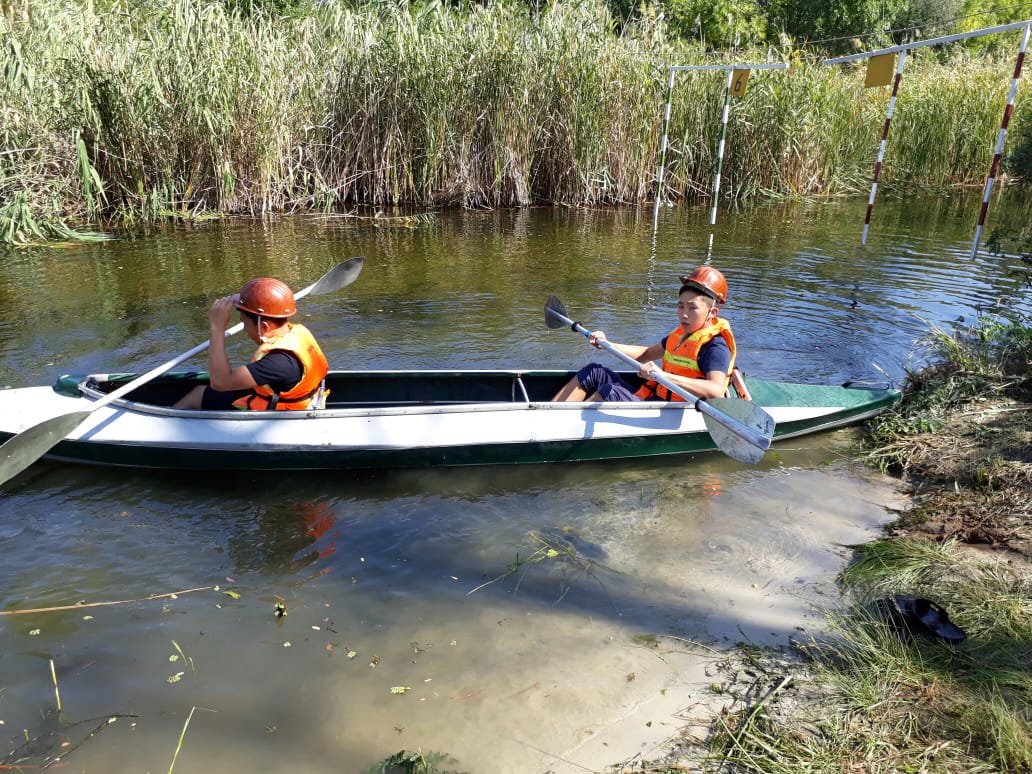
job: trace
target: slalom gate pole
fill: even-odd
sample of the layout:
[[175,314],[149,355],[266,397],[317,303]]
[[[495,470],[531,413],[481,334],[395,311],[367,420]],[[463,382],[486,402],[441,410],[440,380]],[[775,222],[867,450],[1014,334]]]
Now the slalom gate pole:
[[655,210],[657,213],[660,204],[664,179],[666,154],[668,146],[668,132],[671,114],[672,93],[676,70],[670,66],[669,71],[666,101],[663,124],[663,131],[661,143],[660,159],[657,180],[657,186],[655,204]]
[[861,244],[865,245],[868,234],[873,206],[882,168],[890,126],[894,111],[904,67],[907,52],[904,48],[899,54],[893,87],[888,107],[878,154],[873,175],[873,179],[862,232]]
[[977,258],[978,248],[985,221],[994,182],[999,169],[1006,134],[1010,118],[1013,111],[1013,106],[1030,35],[1032,25],[1026,25],[1024,30],[1001,126],[997,139],[994,156],[986,183],[970,257]]
[[734,70],[728,70],[727,80],[725,90],[720,141],[718,146],[717,165],[713,188],[712,201],[710,216],[710,224],[714,225],[716,221],[716,216],[726,138],[727,125],[729,120],[730,94]]

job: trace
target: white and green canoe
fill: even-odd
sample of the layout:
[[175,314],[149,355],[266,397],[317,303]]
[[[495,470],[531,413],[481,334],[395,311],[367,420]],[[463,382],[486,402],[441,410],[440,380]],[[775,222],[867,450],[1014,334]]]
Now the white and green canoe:
[[[691,403],[551,403],[550,399],[573,374],[567,371],[495,370],[443,371],[334,371],[327,378],[328,396],[324,407],[316,410],[256,412],[176,410],[169,406],[196,384],[206,382],[205,374],[172,373],[153,380],[114,400],[105,397],[134,380],[133,374],[101,374],[82,377],[62,376],[54,386],[0,390],[0,440],[31,435],[35,428],[61,424],[61,416],[74,415],[79,423],[71,432],[60,431],[46,455],[55,460],[140,468],[231,470],[369,469],[538,463],[633,458],[727,450],[727,440]],[[900,400],[896,390],[780,383],[753,379],[748,384],[752,402],[732,397],[710,402],[732,416],[768,415],[767,443],[845,426],[873,416]],[[627,371],[625,378],[632,382],[638,377]]]

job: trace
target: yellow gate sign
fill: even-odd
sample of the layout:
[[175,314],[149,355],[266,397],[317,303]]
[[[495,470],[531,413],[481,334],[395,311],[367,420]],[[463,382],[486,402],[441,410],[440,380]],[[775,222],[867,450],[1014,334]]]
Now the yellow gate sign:
[[745,69],[734,69],[732,77],[730,95],[736,97],[740,97],[744,96],[751,70],[747,68]]
[[868,63],[865,80],[865,88],[879,87],[889,85],[892,81],[895,62],[895,54],[890,53],[868,58]]

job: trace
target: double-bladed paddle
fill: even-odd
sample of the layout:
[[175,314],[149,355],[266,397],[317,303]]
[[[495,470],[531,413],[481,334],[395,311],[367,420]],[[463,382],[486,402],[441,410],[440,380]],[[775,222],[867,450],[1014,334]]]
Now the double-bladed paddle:
[[[746,464],[757,464],[771,444],[775,423],[772,417],[759,406],[747,400],[722,398],[703,400],[677,385],[661,372],[655,371],[651,374],[653,379],[681,397],[701,413],[708,431],[717,447],[729,457]],[[567,316],[565,307],[557,297],[553,295],[548,298],[545,308],[546,325],[551,329],[569,326],[573,331],[582,333],[586,337],[590,337],[590,332],[579,323],[574,321]],[[604,339],[597,344],[636,369],[640,368],[641,363],[618,349]]]
[[[0,485],[11,479],[45,454],[83,422],[93,412],[120,398],[208,348],[211,341],[205,342],[136,378],[94,402],[86,409],[50,418],[11,437],[0,448]],[[336,265],[316,282],[294,294],[295,301],[309,295],[318,295],[332,293],[345,287],[355,281],[362,269],[364,258],[355,257]],[[242,321],[224,331],[227,338],[243,329]]]

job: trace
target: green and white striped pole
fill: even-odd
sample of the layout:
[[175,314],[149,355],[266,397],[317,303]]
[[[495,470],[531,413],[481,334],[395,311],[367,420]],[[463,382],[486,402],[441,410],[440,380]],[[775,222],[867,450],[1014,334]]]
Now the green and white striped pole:
[[[734,73],[734,69],[729,69],[725,86],[724,100],[721,123],[721,132],[717,154],[717,166],[714,180],[710,216],[710,226],[715,225],[723,162],[726,140],[727,126],[729,118],[731,86]],[[710,243],[712,244],[713,236],[711,232]]]
[[[717,154],[717,162],[713,186],[710,214],[710,223],[711,227],[715,225],[718,205],[724,153],[726,142],[727,125],[729,119],[731,88],[735,70],[730,69],[727,74],[721,123],[721,131]],[[711,252],[714,240],[714,233],[711,229],[707,246],[707,253]]]
[[657,180],[657,186],[655,202],[655,210],[657,213],[661,201],[665,170],[666,153],[668,146],[668,135],[671,112],[672,94],[675,78],[676,68],[672,67],[669,70],[667,91],[662,134],[660,157]]

